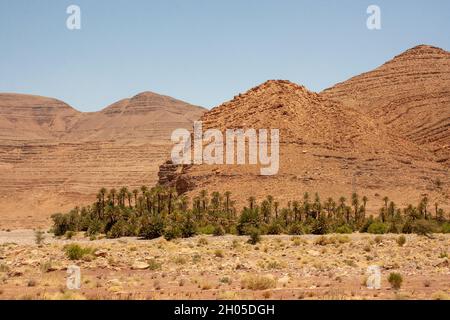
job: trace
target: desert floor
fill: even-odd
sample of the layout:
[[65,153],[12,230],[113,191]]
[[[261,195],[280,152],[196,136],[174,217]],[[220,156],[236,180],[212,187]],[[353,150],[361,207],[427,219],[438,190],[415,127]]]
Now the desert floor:
[[[365,234],[316,236],[264,236],[258,245],[247,244],[247,237],[227,236],[220,237],[202,236],[168,242],[162,239],[147,241],[131,238],[115,240],[100,239],[91,241],[80,234],[70,240],[54,238],[46,233],[43,245],[35,245],[35,235],[33,230],[0,231],[0,299],[448,299],[450,295],[450,270],[448,256],[450,245],[450,235],[435,235],[433,239],[408,234],[404,246],[397,244],[398,235],[388,235],[378,236]],[[369,265],[381,266],[382,277],[381,290],[370,290],[365,286],[366,270]],[[72,261],[65,256],[64,245],[78,242],[79,246],[92,248],[92,253],[84,256],[82,260]],[[81,268],[81,290],[70,290],[66,288],[67,267],[75,264]],[[387,279],[391,272],[400,273],[404,279],[400,290],[392,289]]]

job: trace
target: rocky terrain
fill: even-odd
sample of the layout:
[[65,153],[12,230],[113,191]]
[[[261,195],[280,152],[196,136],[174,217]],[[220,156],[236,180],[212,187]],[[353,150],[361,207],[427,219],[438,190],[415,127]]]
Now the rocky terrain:
[[388,126],[390,130],[410,140],[429,147],[437,156],[436,161],[450,165],[450,52],[431,46],[421,45],[408,50],[374,70],[357,76],[334,86],[324,91],[322,95],[328,98],[335,99],[364,112],[374,118],[379,119]]
[[[204,236],[168,242],[163,239],[145,241],[129,238],[118,240],[90,240],[76,234],[71,240],[54,238],[47,234],[41,244],[35,244],[35,235],[32,231],[19,230],[10,232],[0,232],[0,299],[292,299],[450,299],[450,273],[448,255],[450,240],[448,235],[437,235],[433,238],[406,235],[404,244],[399,235],[387,235],[379,236],[362,234],[318,236],[264,236],[261,242],[256,245],[248,245],[246,237],[229,236],[219,237]],[[81,286],[79,290],[69,290],[66,285],[67,267],[75,264],[81,268]],[[372,265],[381,267],[381,289],[373,290],[366,288],[367,268]],[[71,244],[79,244],[86,253],[74,260],[69,259],[66,246]],[[394,288],[388,280],[391,273],[399,273],[403,280],[399,288]]]
[[196,165],[181,167],[174,166],[169,162],[160,167],[160,183],[175,186],[179,192],[194,196],[203,189],[222,192],[230,191],[242,207],[250,196],[255,196],[259,201],[269,194],[282,203],[301,198],[304,192],[319,192],[322,197],[332,196],[336,199],[343,195],[348,199],[353,191],[369,198],[368,209],[370,214],[377,214],[385,195],[401,206],[418,202],[421,196],[427,195],[433,202],[438,202],[447,210],[449,203],[449,182],[448,167],[426,146],[396,133],[381,120],[361,109],[310,91],[304,87],[287,81],[273,80],[256,87],[213,109],[202,116],[204,130],[211,128],[231,128],[280,129],[280,169],[277,175],[261,177],[259,173],[260,165]]
[[204,109],[172,98],[148,92],[144,92],[129,99],[122,100],[98,112],[90,113],[80,113],[63,102],[53,99],[35,96],[12,94],[0,94],[0,228],[13,228],[49,226],[49,216],[53,213],[67,210],[75,206],[89,203],[95,199],[95,195],[101,187],[118,188],[125,185],[131,188],[154,184],[157,180],[158,165],[164,161],[171,147],[170,135],[175,128],[191,128],[192,122],[200,117]]

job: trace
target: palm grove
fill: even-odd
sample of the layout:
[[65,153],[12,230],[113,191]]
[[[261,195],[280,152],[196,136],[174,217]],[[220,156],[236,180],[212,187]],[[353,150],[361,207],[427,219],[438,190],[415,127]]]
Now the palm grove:
[[93,204],[81,208],[77,207],[65,214],[57,213],[52,216],[54,224],[53,231],[57,237],[70,232],[84,231],[89,237],[94,237],[98,234],[105,234],[109,239],[130,236],[138,236],[144,239],[151,239],[163,236],[168,240],[181,237],[189,237],[199,234],[208,234],[221,235],[226,234],[249,235],[256,240],[260,234],[290,234],[294,235],[363,232],[379,234],[386,233],[416,233],[426,235],[437,232],[450,233],[450,222],[443,209],[437,203],[431,204],[425,196],[417,206],[410,205],[401,209],[386,196],[376,217],[366,215],[367,197],[354,193],[349,200],[342,196],[336,201],[330,197],[323,202],[318,194],[311,195],[305,192],[301,200],[290,201],[283,208],[271,194],[259,203],[253,196],[248,199],[248,204],[238,213],[231,193],[208,192],[204,190],[190,200],[184,195],[178,195],[174,189],[158,186],[151,188],[143,186],[139,189],[130,190],[124,187],[119,190],[102,188],[97,195],[97,199]]

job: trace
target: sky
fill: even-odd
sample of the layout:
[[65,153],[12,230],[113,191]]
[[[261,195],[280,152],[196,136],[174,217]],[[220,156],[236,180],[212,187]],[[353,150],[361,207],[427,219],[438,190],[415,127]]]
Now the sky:
[[[109,0],[0,0],[0,92],[28,93],[61,99],[80,111],[97,111],[116,101],[146,91],[168,95],[209,109],[269,79],[285,79],[301,84],[314,91],[320,91],[350,77],[372,69],[406,50],[419,44],[429,44],[450,50],[450,0],[421,1],[401,0],[310,0]],[[66,25],[67,9],[72,4],[81,8],[81,30],[69,30]],[[381,10],[381,30],[369,30],[366,25],[369,15],[366,11],[369,5],[378,5]]]

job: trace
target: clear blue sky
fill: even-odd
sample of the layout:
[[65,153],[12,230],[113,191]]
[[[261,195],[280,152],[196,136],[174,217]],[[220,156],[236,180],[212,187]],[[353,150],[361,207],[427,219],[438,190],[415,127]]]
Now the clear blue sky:
[[[96,111],[120,99],[148,90],[167,95],[210,108],[268,79],[286,79],[305,85],[312,90],[319,91],[349,77],[374,68],[408,48],[424,43],[450,50],[450,1],[362,0],[313,0],[309,1],[293,0],[115,0],[0,0],[0,92],[30,93],[58,98],[83,111]],[[80,5],[82,12],[82,30],[72,32],[66,28],[66,8],[72,4]],[[380,5],[382,12],[382,31],[371,31],[366,28],[367,8],[371,4]]]

